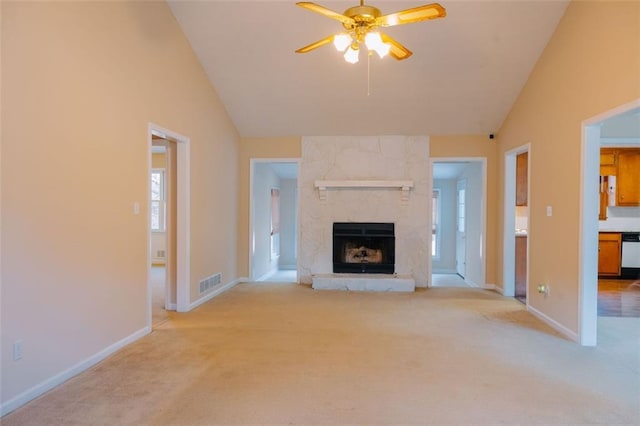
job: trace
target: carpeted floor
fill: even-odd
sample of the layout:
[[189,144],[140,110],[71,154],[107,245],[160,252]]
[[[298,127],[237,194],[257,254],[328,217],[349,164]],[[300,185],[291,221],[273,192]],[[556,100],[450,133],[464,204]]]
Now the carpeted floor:
[[315,291],[301,284],[242,284],[187,314],[173,314],[150,335],[133,344],[88,371],[2,419],[2,425],[148,425],[293,424],[640,424],[640,318],[602,318],[600,324],[600,346],[588,349],[562,338],[527,312],[521,303],[489,291],[459,288],[434,288],[406,294]]

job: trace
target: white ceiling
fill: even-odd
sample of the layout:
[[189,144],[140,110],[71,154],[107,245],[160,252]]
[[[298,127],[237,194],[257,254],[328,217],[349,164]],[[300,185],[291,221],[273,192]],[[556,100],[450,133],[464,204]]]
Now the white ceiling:
[[468,162],[433,162],[433,179],[455,179],[461,175],[465,169],[469,164]]
[[274,163],[268,163],[276,175],[281,179],[297,179],[298,173],[298,167],[297,163],[291,162],[278,162]]
[[[295,54],[294,50],[340,30],[341,23],[296,6],[294,1],[185,1],[169,0],[169,4],[242,137],[334,135],[431,134],[489,134],[498,130],[565,10],[567,1],[440,1],[447,10],[447,18],[388,28],[384,31],[414,52],[412,57],[404,61],[370,57],[370,95],[367,94],[367,61],[364,53],[357,65],[347,64],[331,44],[305,54]],[[371,0],[370,4],[380,8],[384,14],[429,3],[418,0],[412,2]],[[358,3],[319,0],[317,3],[339,12]]]
[[614,139],[610,142],[615,143],[615,138],[633,138],[637,139],[640,138],[640,108],[637,108],[604,121],[601,126],[601,137]]

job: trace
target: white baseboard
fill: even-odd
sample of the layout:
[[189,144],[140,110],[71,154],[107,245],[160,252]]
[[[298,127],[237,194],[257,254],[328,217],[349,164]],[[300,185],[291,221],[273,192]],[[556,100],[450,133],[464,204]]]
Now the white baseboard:
[[480,288],[487,290],[495,291],[496,289],[496,285],[487,283],[481,286],[477,286]]
[[503,288],[498,286],[495,284],[486,284],[486,288],[497,292],[498,293],[504,296],[504,290]]
[[169,303],[166,308],[167,310],[176,311],[177,309],[177,303]]
[[75,376],[85,371],[117,351],[130,344],[151,332],[151,327],[145,327],[141,329],[102,350],[68,369],[38,384],[5,402],[0,405],[0,416],[3,416],[15,410]]
[[210,300],[216,296],[230,289],[241,282],[243,281],[239,278],[224,285],[217,288],[209,293],[206,294],[197,300],[191,303],[186,311],[190,311],[203,304]]
[[475,282],[471,280],[465,278],[464,280],[470,287],[477,288],[481,288],[484,286],[481,286]]
[[562,334],[574,342],[579,343],[579,338],[578,334],[569,329],[535,308],[527,304],[527,310],[535,316],[550,326],[555,330]]

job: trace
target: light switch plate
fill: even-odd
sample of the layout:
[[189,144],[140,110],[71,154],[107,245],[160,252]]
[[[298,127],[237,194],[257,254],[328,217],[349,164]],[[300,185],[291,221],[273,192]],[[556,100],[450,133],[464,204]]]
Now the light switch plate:
[[16,361],[22,359],[23,355],[23,340],[18,340],[13,343],[13,360]]

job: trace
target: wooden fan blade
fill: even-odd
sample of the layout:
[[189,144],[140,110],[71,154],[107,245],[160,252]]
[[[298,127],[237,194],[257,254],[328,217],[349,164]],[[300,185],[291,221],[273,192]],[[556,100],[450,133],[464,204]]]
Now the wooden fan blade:
[[298,2],[297,5],[301,7],[339,21],[347,25],[355,25],[355,20],[351,18],[339,13],[319,5],[311,2]]
[[376,18],[376,25],[384,27],[405,24],[444,17],[446,16],[446,10],[438,3],[431,4],[417,7],[382,16]]
[[297,53],[306,53],[310,51],[320,47],[326,44],[333,42],[334,38],[334,34],[324,38],[320,40],[301,48],[295,51]]
[[413,53],[401,44],[389,36],[381,32],[381,38],[383,42],[390,45],[390,49],[389,54],[393,57],[398,60],[403,60],[409,58]]

